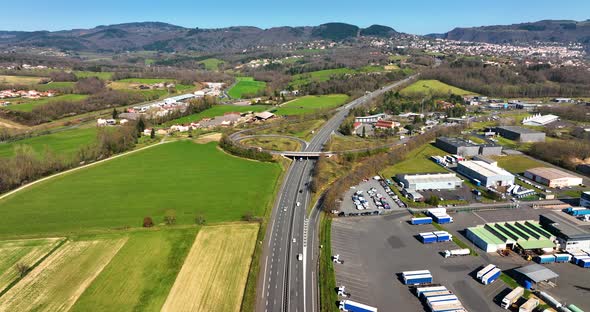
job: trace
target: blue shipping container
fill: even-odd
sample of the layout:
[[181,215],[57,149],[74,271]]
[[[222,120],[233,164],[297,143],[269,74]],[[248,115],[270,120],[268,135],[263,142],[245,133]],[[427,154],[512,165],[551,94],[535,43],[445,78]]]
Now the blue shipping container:
[[571,258],[572,257],[568,254],[556,254],[555,257],[555,262],[569,262]]
[[406,285],[410,285],[423,284],[432,283],[433,279],[432,276],[410,276],[405,279],[405,283]]
[[590,259],[580,259],[578,265],[584,268],[590,268]]
[[429,243],[433,243],[437,242],[437,237],[434,235],[430,236],[420,236],[421,241],[425,244]]
[[440,224],[444,224],[451,223],[451,217],[439,217],[441,218],[436,218],[436,222]]
[[538,264],[543,264],[554,263],[555,261],[555,256],[551,255],[546,255],[548,256],[539,256],[535,257],[535,262],[540,263]]
[[423,217],[425,218],[412,218],[411,220],[411,224],[414,225],[427,224],[431,224],[432,222],[432,218],[428,217]]

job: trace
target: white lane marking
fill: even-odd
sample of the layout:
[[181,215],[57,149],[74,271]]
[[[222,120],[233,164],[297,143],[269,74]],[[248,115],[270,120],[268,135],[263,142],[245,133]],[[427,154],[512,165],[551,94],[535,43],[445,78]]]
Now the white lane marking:
[[[267,268],[268,261],[268,257],[267,255],[265,262],[264,276],[263,281],[263,290],[265,287],[266,282]],[[264,294],[262,292],[261,297],[262,298],[264,298]],[[272,265],[271,263],[271,267],[272,269]]]

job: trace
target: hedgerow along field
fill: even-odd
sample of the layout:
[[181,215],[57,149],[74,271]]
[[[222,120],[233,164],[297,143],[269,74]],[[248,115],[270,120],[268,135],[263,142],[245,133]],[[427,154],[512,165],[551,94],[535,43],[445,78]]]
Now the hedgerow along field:
[[65,243],[9,290],[0,298],[0,311],[45,311],[49,312],[62,311],[68,311],[78,298],[125,243],[126,239],[110,240],[70,241]]
[[107,311],[131,312],[136,311],[160,311],[171,289],[189,251],[195,239],[198,227],[182,228],[162,229],[146,231],[138,231],[125,234],[128,238],[126,243],[79,298],[70,311],[72,312]]
[[175,212],[177,224],[194,224],[196,214],[202,215],[209,224],[219,222],[240,220],[245,214],[262,215],[272,199],[281,169],[278,164],[256,162],[231,156],[218,149],[216,143],[197,144],[187,140],[167,143],[44,181],[0,200],[0,237],[12,237],[21,235],[80,232],[142,226],[143,218],[150,215],[156,223],[162,223],[167,212]]
[[430,94],[439,95],[451,94],[462,95],[466,95],[475,94],[475,93],[468,91],[449,85],[437,80],[419,80],[405,88],[400,91],[400,94],[408,96],[417,95],[426,95]]
[[16,267],[19,264],[24,265],[31,268],[45,256],[63,240],[62,238],[48,238],[44,239],[30,239],[20,240],[0,241],[0,293],[14,281],[19,277],[19,273]]
[[232,225],[208,226],[200,230],[193,246],[190,251],[169,295],[162,309],[163,312],[172,311],[240,311],[244,291],[258,232],[258,224],[234,224]]
[[257,81],[253,79],[255,78],[249,77],[236,77],[236,83],[228,92],[229,96],[233,98],[242,98],[249,95],[254,95],[266,88],[266,83],[262,81]]
[[334,95],[310,96],[305,96],[286,103],[277,109],[275,113],[278,115],[298,115],[316,112],[319,110],[336,108],[346,103],[348,99],[348,96],[344,94],[332,94]]
[[62,131],[49,134],[29,138],[12,142],[0,144],[0,158],[5,157],[9,157],[14,155],[14,150],[17,145],[26,145],[31,147],[36,153],[42,153],[46,148],[59,155],[72,156],[82,147],[96,142],[97,128],[93,126],[86,128],[80,128]]

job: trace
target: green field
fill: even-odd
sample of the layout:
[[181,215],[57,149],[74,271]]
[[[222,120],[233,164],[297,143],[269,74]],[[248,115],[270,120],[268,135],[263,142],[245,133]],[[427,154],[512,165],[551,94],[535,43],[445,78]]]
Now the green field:
[[57,101],[76,101],[74,102],[80,101],[86,99],[89,95],[71,94],[62,95],[34,100],[26,99],[11,101],[13,103],[5,108],[17,111],[28,111],[26,112],[32,111],[32,109],[38,106],[44,105],[50,102]]
[[266,83],[262,81],[257,81],[250,77],[236,77],[237,82],[228,92],[229,96],[233,98],[241,98],[245,96],[251,95],[255,95],[266,88]]
[[300,74],[294,75],[290,84],[295,87],[299,87],[300,86],[308,83],[312,81],[316,81],[320,82],[329,80],[333,76],[338,76],[346,74],[353,74],[357,72],[355,70],[347,68],[339,68],[337,69],[330,69],[311,72]]
[[278,115],[299,115],[303,114],[312,113],[319,110],[326,109],[331,109],[342,105],[346,103],[348,99],[348,96],[343,94],[333,94],[335,95],[311,96],[305,96],[289,102],[283,105],[277,109],[275,113]]
[[75,82],[49,82],[51,83],[35,85],[34,88],[39,91],[57,90],[73,88],[75,84]]
[[452,93],[452,94],[461,95],[476,94],[441,82],[437,80],[420,80],[403,89],[400,93],[405,96],[420,95],[429,95],[427,94],[442,95]]
[[96,77],[103,80],[111,80],[113,75],[113,72],[100,72],[82,71],[74,71],[75,76],[80,79],[81,78]]
[[241,144],[248,146],[257,147],[267,150],[282,151],[296,151],[301,149],[301,143],[293,139],[288,138],[276,137],[256,137],[242,140]]
[[207,70],[214,71],[219,70],[219,67],[220,65],[225,63],[224,61],[216,58],[209,58],[204,60],[199,62],[199,63],[204,65]]
[[176,83],[175,79],[155,78],[127,78],[125,79],[117,80],[117,82],[135,83],[140,84],[152,84],[168,82]]
[[281,170],[277,163],[261,163],[231,156],[219,150],[216,143],[196,144],[189,141],[178,141],[159,145],[127,156],[115,159],[45,181],[0,200],[0,237],[12,237],[22,235],[81,232],[93,230],[104,230],[128,227],[140,227],[144,217],[151,216],[155,223],[162,223],[164,215],[170,210],[175,211],[178,224],[195,224],[195,215],[200,214],[210,223],[239,220],[247,213],[262,216],[273,196],[277,180]]
[[95,311],[159,311],[164,303],[188,252],[193,243],[197,231],[196,227],[187,229],[179,229],[139,232],[131,233],[127,242],[101,273],[80,297],[70,311],[76,312]]
[[194,114],[189,115],[166,123],[170,125],[177,124],[183,124],[198,121],[204,118],[212,118],[218,116],[222,116],[226,113],[233,112],[240,112],[240,113],[252,111],[255,112],[261,112],[269,109],[271,107],[264,105],[251,105],[243,106],[221,105],[217,105],[200,113]]
[[14,155],[14,149],[16,145],[29,145],[38,153],[42,152],[47,148],[55,153],[62,155],[72,155],[78,151],[81,147],[95,142],[96,139],[97,127],[90,127],[88,128],[81,128],[68,130],[40,136],[33,137],[9,143],[0,143],[0,158],[5,157],[9,157]]
[[43,78],[44,77],[24,76],[18,76],[0,75],[0,84],[14,84],[21,85],[36,84],[40,82]]
[[548,167],[541,162],[540,162],[522,155],[508,155],[504,156],[497,156],[493,158],[498,161],[498,166],[507,170],[513,173],[521,174],[525,171],[532,168],[541,167]]
[[432,173],[443,173],[447,172],[444,168],[430,159],[431,156],[438,155],[445,155],[446,153],[430,144],[426,144],[408,153],[405,161],[403,161],[398,163],[387,168],[383,171],[383,177],[390,178],[398,174]]

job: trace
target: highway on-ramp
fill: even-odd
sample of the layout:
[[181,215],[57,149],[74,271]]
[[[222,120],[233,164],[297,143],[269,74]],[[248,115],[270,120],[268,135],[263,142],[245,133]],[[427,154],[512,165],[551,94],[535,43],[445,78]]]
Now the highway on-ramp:
[[[310,203],[311,195],[308,186],[312,178],[312,171],[315,165],[315,160],[302,158],[294,160],[286,174],[273,209],[265,237],[257,290],[257,312],[310,312],[318,310],[317,278],[317,261],[318,257],[317,224],[319,212],[314,203]],[[417,74],[366,94],[339,108],[336,114],[320,128],[304,150],[304,152],[320,152],[333,133],[345,119],[352,108],[367,103],[380,95],[416,78]],[[311,215],[307,219],[307,208],[310,204],[314,205]]]

